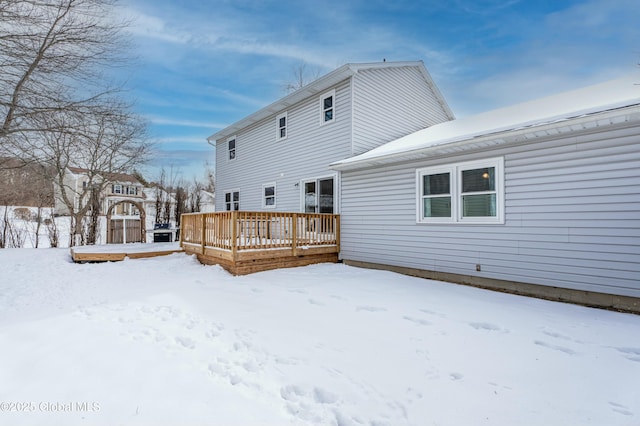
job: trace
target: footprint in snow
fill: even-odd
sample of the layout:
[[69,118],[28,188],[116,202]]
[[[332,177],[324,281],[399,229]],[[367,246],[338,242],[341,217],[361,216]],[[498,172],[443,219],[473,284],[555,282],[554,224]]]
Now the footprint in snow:
[[380,312],[387,311],[387,309],[382,307],[370,306],[358,306],[356,309],[356,311],[361,311],[376,312]]
[[624,354],[626,358],[632,361],[639,362],[640,362],[640,348],[626,347],[618,348],[617,346],[616,350]]
[[611,406],[612,411],[627,416],[633,416],[633,412],[632,412],[625,406],[624,405],[609,401],[609,405]]
[[194,349],[196,345],[195,341],[187,337],[181,336],[175,337],[175,341],[183,347],[189,349]]
[[431,325],[431,322],[428,321],[423,319],[411,317],[409,316],[403,316],[403,320],[404,319],[413,323],[417,325],[424,326]]
[[460,380],[464,377],[463,375],[459,373],[453,372],[454,373],[450,373],[449,376],[452,379],[450,380],[456,381]]
[[483,322],[472,322],[474,323],[469,323],[470,326],[477,330],[499,331],[503,331],[507,332],[509,330],[504,330],[500,327],[494,324]]
[[321,306],[325,306],[325,303],[322,302],[315,299],[308,299],[308,303],[313,304],[311,305]]
[[557,345],[550,344],[546,342],[538,340],[534,340],[534,344],[551,349],[565,353],[569,355],[575,355],[578,353],[573,350],[572,349]]

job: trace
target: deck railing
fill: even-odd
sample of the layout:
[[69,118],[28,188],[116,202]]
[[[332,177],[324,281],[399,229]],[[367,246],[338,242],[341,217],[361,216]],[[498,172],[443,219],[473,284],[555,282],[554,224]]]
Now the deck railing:
[[205,247],[232,251],[286,248],[291,248],[295,252],[297,248],[332,245],[339,246],[340,236],[340,216],[335,214],[329,214],[274,212],[227,211],[223,212],[182,214],[180,230],[181,243],[193,244],[202,246],[203,252]]

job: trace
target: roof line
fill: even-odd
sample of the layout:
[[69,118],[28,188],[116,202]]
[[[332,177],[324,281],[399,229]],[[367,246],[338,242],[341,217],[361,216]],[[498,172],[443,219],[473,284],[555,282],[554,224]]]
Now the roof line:
[[369,63],[348,63],[330,72],[297,90],[285,96],[215,133],[207,138],[208,143],[212,145],[219,139],[232,136],[235,132],[281,111],[311,96],[319,93],[354,75],[363,70],[408,67],[418,67],[425,80],[448,115],[453,119],[454,115],[424,65],[423,61],[377,62]]

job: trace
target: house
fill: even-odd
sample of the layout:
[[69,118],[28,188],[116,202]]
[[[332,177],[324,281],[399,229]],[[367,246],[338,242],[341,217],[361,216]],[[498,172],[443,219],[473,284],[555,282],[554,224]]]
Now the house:
[[[93,176],[89,170],[76,167],[66,167],[64,178],[63,177],[65,192],[76,209],[86,204],[91,196],[96,196],[99,204],[100,215],[106,217],[106,243],[146,242],[145,224],[146,214],[143,204],[144,199],[143,186],[134,176],[123,173],[101,173]],[[54,185],[55,215],[67,215],[71,213],[61,194],[61,190],[58,185]],[[99,194],[94,193],[93,185],[101,190]]]
[[216,187],[220,196],[216,197],[216,211],[234,210],[255,211],[264,210],[327,213],[340,213],[340,174],[327,166],[333,162],[366,152],[389,141],[435,124],[454,119],[453,115],[422,62],[381,62],[361,64],[347,64],[210,136],[207,141],[216,147]]
[[352,265],[388,269],[415,275],[561,300],[623,309],[640,312],[640,84],[640,75],[625,78],[453,121],[441,123],[397,139],[365,153],[335,161],[330,168],[340,174],[342,193],[341,224],[341,260]]

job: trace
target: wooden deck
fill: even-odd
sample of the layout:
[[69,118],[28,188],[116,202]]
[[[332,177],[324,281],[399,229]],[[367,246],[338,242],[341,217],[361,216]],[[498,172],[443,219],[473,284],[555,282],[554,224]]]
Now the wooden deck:
[[302,266],[317,263],[338,262],[340,219],[339,215],[278,212],[256,212],[235,211],[227,212],[183,214],[181,220],[181,246],[187,254],[195,254],[202,264],[218,264],[233,274],[240,275],[272,269]]
[[100,245],[72,247],[70,250],[72,258],[74,262],[97,262],[120,261],[124,260],[125,258],[136,259],[168,255],[173,253],[184,252],[178,243],[159,243],[155,244],[137,243],[131,244],[116,244]]

